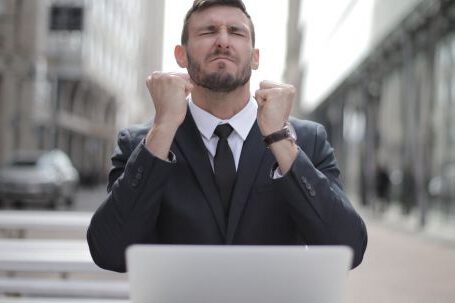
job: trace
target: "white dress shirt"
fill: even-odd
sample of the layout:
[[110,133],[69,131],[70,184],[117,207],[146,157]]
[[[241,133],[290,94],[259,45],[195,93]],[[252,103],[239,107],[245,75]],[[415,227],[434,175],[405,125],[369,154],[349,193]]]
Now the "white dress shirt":
[[216,149],[219,138],[214,133],[216,127],[220,124],[229,123],[233,129],[233,131],[228,138],[228,143],[232,151],[234,158],[236,168],[237,170],[243,145],[257,117],[257,104],[255,100],[251,98],[244,108],[234,116],[227,120],[223,120],[214,116],[196,105],[192,100],[190,95],[189,100],[189,108],[197,127],[201,134],[202,139],[208,151],[210,162],[213,168],[214,157],[216,153]]

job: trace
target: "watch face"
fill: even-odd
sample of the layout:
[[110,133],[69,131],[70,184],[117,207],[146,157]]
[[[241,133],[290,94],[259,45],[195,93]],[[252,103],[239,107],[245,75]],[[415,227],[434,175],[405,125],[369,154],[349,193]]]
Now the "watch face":
[[297,136],[294,128],[291,123],[287,123],[287,127],[289,131],[289,135],[292,140],[295,141],[297,140]]

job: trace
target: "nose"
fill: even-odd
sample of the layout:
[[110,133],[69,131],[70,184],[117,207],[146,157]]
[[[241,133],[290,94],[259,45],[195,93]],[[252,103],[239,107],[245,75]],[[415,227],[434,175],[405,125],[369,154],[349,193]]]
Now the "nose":
[[229,35],[227,31],[225,30],[220,30],[218,34],[216,42],[217,48],[229,48]]

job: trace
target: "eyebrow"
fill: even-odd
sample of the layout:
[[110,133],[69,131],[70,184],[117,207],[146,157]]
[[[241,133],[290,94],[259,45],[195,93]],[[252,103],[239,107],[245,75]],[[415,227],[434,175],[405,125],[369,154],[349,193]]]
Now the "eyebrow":
[[247,33],[248,31],[244,26],[234,25],[230,25],[229,27],[228,25],[228,30],[232,32],[240,32]]
[[[230,25],[227,25],[227,28],[229,32],[242,32],[247,33],[248,31],[249,30],[245,26],[238,24],[234,24]],[[210,25],[203,25],[197,28],[196,27],[196,32],[211,31],[213,31],[217,30],[220,26],[212,24],[208,24]]]
[[202,26],[198,28],[197,27],[197,32],[209,31],[213,31],[217,29],[217,26],[213,25],[206,25]]

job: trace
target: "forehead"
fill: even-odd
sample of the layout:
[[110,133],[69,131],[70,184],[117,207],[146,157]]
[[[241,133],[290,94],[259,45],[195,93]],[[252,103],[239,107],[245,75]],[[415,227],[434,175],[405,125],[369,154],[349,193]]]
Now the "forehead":
[[226,6],[213,6],[196,12],[192,14],[189,20],[188,25],[189,29],[195,29],[209,25],[219,25],[217,26],[226,25],[230,25],[245,26],[249,31],[249,19],[239,8]]

